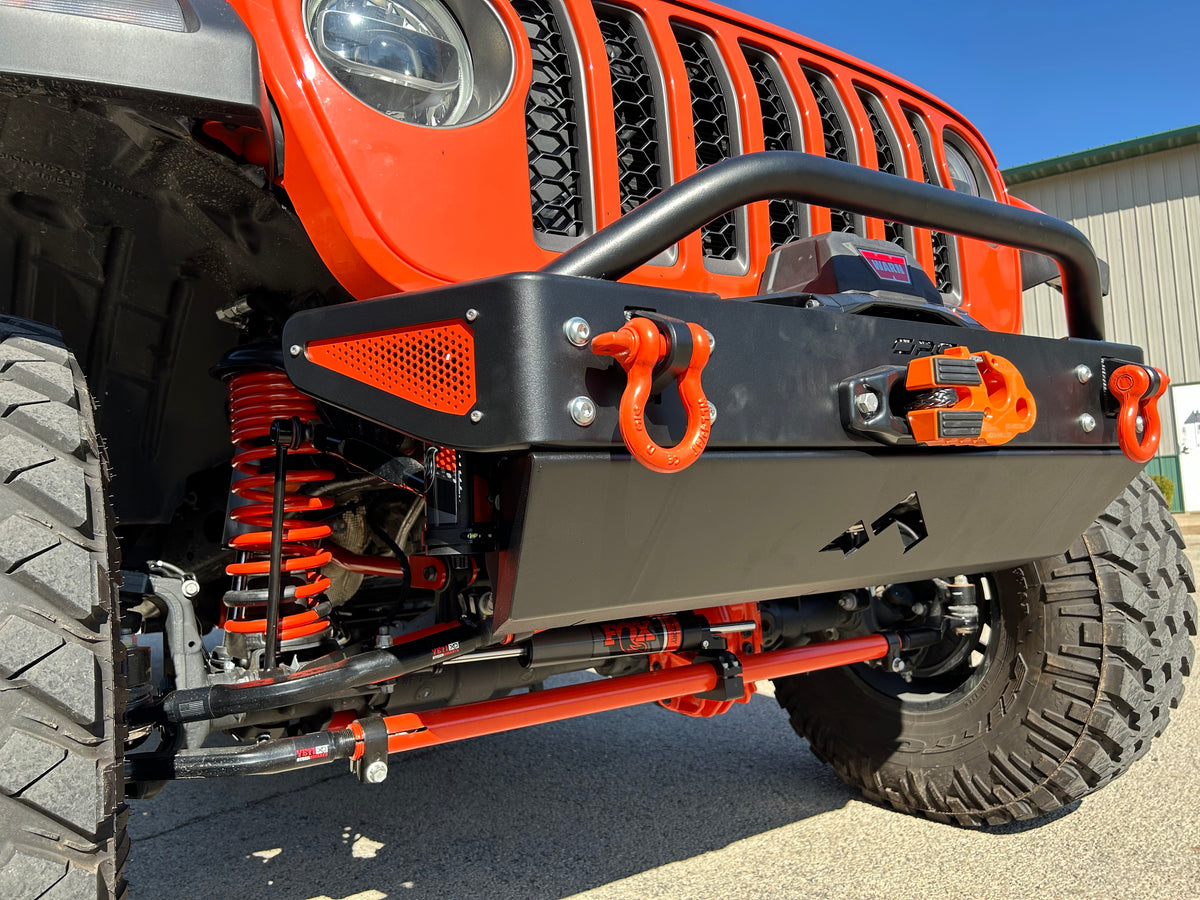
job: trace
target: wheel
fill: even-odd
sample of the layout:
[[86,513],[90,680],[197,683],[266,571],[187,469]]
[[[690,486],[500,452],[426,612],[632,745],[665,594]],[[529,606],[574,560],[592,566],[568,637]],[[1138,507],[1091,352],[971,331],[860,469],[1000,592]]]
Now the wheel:
[[78,365],[49,329],[0,316],[0,552],[0,713],[0,898],[113,898],[125,896],[123,866],[128,847],[122,773],[124,685],[117,674],[124,652],[119,640],[118,613],[104,467],[93,421],[92,402]]
[[[778,702],[788,711],[794,728],[841,778],[871,799],[903,811],[963,825],[1001,824],[1052,813],[1107,784],[1144,754],[1179,700],[1192,661],[1196,619],[1191,567],[1183,553],[1183,540],[1159,492],[1145,475],[1139,475],[1066,553],[982,577],[979,606],[985,625],[962,653],[951,646],[922,673],[920,659],[912,682],[862,665],[785,678],[775,683]],[[949,671],[938,659],[955,662]]]

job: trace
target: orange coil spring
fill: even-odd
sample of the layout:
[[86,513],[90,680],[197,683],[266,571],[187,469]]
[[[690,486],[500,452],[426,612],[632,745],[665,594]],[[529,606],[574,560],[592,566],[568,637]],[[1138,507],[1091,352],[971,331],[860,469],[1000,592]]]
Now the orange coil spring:
[[[229,516],[237,523],[257,529],[234,536],[229,544],[239,552],[239,561],[226,567],[226,573],[237,578],[269,575],[274,480],[270,465],[262,462],[273,459],[276,452],[269,435],[273,421],[295,417],[305,423],[320,421],[312,400],[297,390],[283,372],[266,370],[241,373],[230,378],[230,414],[234,477],[231,492],[246,503],[234,507]],[[330,552],[320,549],[318,542],[332,533],[330,526],[296,518],[296,514],[324,511],[333,506],[332,498],[308,496],[297,491],[302,485],[330,481],[336,474],[326,469],[295,469],[295,459],[289,459],[283,525],[283,582],[295,584],[295,612],[283,614],[290,606],[284,600],[279,621],[279,640],[284,641],[321,633],[329,627],[329,620],[314,609],[318,597],[331,583],[319,570],[331,560]],[[265,605],[262,618],[253,617],[259,610],[236,607],[222,625],[227,631],[248,634],[266,634]],[[308,443],[288,452],[289,458],[319,453]]]

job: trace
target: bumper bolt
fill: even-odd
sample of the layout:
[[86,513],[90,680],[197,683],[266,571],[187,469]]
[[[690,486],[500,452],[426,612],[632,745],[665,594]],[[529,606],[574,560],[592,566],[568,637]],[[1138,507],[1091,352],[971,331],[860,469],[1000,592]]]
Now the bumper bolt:
[[1090,368],[1085,365],[1081,364],[1075,367],[1074,372],[1076,378],[1081,384],[1085,384],[1092,378],[1093,374]]
[[483,416],[482,412],[478,410],[473,410],[470,414],[469,418],[472,423],[478,423],[482,420]]
[[388,767],[387,763],[381,760],[376,760],[367,767],[365,774],[365,779],[368,783],[375,784],[381,783],[386,779],[388,772]]
[[297,344],[292,344],[289,349],[289,354],[293,357],[299,357],[303,351],[301,345]]
[[572,419],[577,425],[585,427],[591,425],[596,419],[596,407],[591,398],[584,396],[578,396],[571,400],[568,408]]
[[472,322],[476,320],[479,315],[478,310],[471,308],[465,312],[465,317],[468,322]]
[[1094,417],[1091,414],[1085,413],[1079,417],[1079,422],[1080,426],[1085,433],[1091,433],[1095,428],[1097,423]]
[[587,345],[591,336],[590,325],[586,320],[577,316],[569,319],[564,323],[563,328],[564,333],[568,341],[573,345],[577,347],[582,347]]
[[858,395],[855,399],[855,408],[860,414],[867,415],[871,415],[877,412],[880,406],[879,398],[877,394],[872,391],[868,391]]

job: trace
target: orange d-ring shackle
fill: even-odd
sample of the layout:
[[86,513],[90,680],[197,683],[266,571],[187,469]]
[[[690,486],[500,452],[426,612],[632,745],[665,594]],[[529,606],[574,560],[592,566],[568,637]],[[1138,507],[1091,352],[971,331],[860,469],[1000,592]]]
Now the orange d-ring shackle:
[[622,438],[634,458],[647,468],[660,473],[673,473],[685,469],[698,459],[706,447],[711,429],[711,411],[701,385],[701,373],[710,356],[711,348],[707,332],[695,323],[687,323],[693,345],[690,363],[678,382],[679,394],[687,414],[687,430],[682,440],[675,447],[665,448],[657,444],[647,433],[645,421],[645,405],[650,396],[655,367],[666,358],[670,350],[667,340],[651,320],[635,316],[619,330],[598,335],[591,341],[594,354],[614,357],[627,372],[627,384],[619,408],[619,425]]
[[[1119,446],[1128,458],[1136,462],[1146,463],[1155,455],[1160,441],[1161,426],[1157,408],[1157,401],[1170,383],[1170,378],[1159,370],[1132,364],[1119,366],[1108,378],[1108,390],[1121,402],[1118,417],[1118,434]],[[1137,420],[1140,416],[1144,424],[1140,440],[1137,434]]]

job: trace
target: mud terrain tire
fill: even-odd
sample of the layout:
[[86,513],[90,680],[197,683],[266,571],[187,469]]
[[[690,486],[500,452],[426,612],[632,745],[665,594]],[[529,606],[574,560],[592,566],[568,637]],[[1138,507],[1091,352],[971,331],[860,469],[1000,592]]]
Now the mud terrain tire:
[[122,771],[124,690],[115,663],[121,658],[110,524],[101,449],[95,431],[91,398],[79,367],[52,330],[7,317],[0,317],[0,678],[0,845],[0,897],[16,900],[36,898],[124,898],[123,867],[128,848]]
[[[900,810],[962,825],[1002,824],[1052,813],[1102,787],[1144,754],[1178,703],[1194,651],[1189,635],[1197,634],[1191,567],[1183,553],[1183,541],[1163,499],[1148,477],[1140,474],[1066,553],[993,574],[999,620],[988,644],[987,664],[950,692],[923,693],[899,682],[897,676],[880,676],[859,666],[795,676],[776,682],[777,700],[789,713],[793,727],[845,782],[862,790],[867,798]],[[896,679],[893,687],[881,689],[880,677]]]

